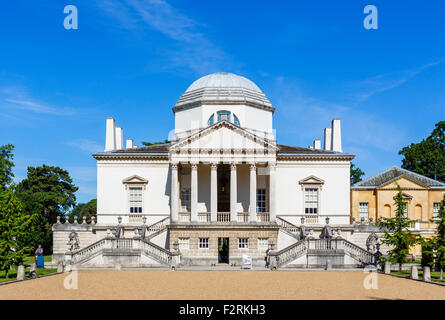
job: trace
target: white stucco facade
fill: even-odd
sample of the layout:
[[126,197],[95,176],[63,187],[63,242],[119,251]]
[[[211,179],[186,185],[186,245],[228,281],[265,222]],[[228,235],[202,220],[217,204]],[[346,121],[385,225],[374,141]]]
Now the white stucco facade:
[[[219,212],[231,212],[231,218],[242,222],[246,215],[254,222],[256,213],[265,213],[267,222],[272,222],[277,215],[298,226],[303,216],[310,223],[323,224],[327,216],[333,224],[349,224],[349,172],[352,155],[333,150],[334,146],[341,151],[340,119],[334,119],[331,127],[324,129],[330,133],[325,138],[325,149],[321,149],[319,139],[311,149],[277,144],[272,121],[275,109],[260,89],[248,79],[228,73],[217,73],[198,79],[184,93],[173,108],[175,128],[171,143],[138,148],[130,144],[127,148],[118,148],[122,140],[122,129],[116,126],[113,119],[107,119],[106,151],[94,155],[97,161],[98,224],[114,223],[119,215],[125,223],[135,222],[144,215],[152,223],[169,216],[172,223],[179,222],[181,214],[186,221],[193,222],[200,214],[199,222],[217,222]],[[133,186],[142,187],[141,211],[130,212],[130,190]],[[312,209],[308,209],[306,189],[310,189],[316,202],[311,204]],[[259,204],[256,199],[264,192],[265,201]],[[236,191],[221,191],[225,186]],[[225,171],[224,176],[218,175],[218,170]],[[219,199],[224,202],[224,206],[217,203]],[[212,176],[212,167],[217,172]]]
[[[131,264],[151,263],[156,260],[160,264],[171,264],[180,256],[181,264],[210,265],[221,263],[241,264],[243,254],[250,253],[254,265],[264,265],[267,249],[278,248],[281,261],[300,258],[298,248],[308,250],[303,241],[311,241],[311,245],[321,250],[320,245],[331,245],[327,242],[316,244],[331,227],[338,245],[351,239],[355,227],[350,224],[350,162],[354,156],[343,151],[340,119],[333,119],[331,125],[320,131],[320,136],[325,135],[323,143],[317,138],[309,148],[279,144],[276,139],[273,116],[275,109],[264,93],[251,80],[229,73],[216,73],[198,79],[189,87],[172,108],[175,126],[166,143],[137,147],[128,136],[124,147],[124,130],[111,118],[107,118],[104,151],[93,155],[97,162],[97,223],[67,225],[59,222],[53,227],[55,255],[63,256],[63,238],[70,237],[70,243],[79,237],[81,249],[69,256],[77,263],[115,261],[120,264],[126,261]],[[370,259],[365,250],[347,242],[345,249],[362,263]],[[317,256],[315,265],[323,263],[327,256]],[[142,254],[136,259],[133,252],[126,249],[139,250]],[[343,264],[343,257],[335,256],[337,264]],[[314,260],[308,251],[307,266]],[[142,259],[147,256],[155,260]]]

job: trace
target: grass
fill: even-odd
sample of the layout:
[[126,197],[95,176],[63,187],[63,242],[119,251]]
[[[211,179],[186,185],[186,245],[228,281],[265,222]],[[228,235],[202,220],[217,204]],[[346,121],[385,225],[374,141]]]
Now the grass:
[[[9,275],[8,273],[9,278],[5,278],[5,271],[0,271],[0,283],[3,282],[11,281],[16,280],[17,276],[17,269],[15,268],[11,270],[9,270]],[[39,277],[40,276],[57,272],[57,269],[37,269],[37,273]],[[25,277],[29,277],[29,268],[26,268],[25,271]]]
[[[8,278],[5,278],[6,271],[0,271],[0,283],[9,281],[16,280],[17,276],[17,266],[13,266],[13,269],[9,270],[8,274]],[[39,276],[57,272],[57,269],[42,269],[38,268],[37,273]],[[35,262],[35,257],[33,256],[29,256],[24,259],[24,265],[28,265],[36,263]],[[50,256],[44,256],[44,260],[46,264],[52,261],[52,257]],[[28,267],[26,268],[25,269],[25,277],[29,277],[29,267]]]
[[[24,259],[24,263],[25,265],[28,264],[34,264],[35,262],[35,257],[33,256],[29,256]],[[48,255],[50,256],[44,256],[44,262],[46,263],[50,263],[52,260],[52,256]]]
[[[440,274],[440,272],[438,271],[431,271],[431,279],[432,281],[445,284],[445,280],[439,280]],[[396,271],[391,271],[392,275],[393,274],[399,275],[410,278],[411,272],[410,270],[402,270],[402,272]],[[419,279],[423,279],[423,270],[421,269],[420,268],[418,272],[419,276],[418,275]]]

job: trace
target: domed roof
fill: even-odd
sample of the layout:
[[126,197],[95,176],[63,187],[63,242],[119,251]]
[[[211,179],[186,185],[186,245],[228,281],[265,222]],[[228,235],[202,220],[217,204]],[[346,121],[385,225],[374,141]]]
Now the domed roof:
[[244,77],[231,73],[225,73],[221,72],[208,75],[200,78],[192,83],[177,102],[173,108],[174,112],[205,104],[230,105],[236,105],[243,104],[263,109],[274,112],[274,108],[269,100],[255,83]]
[[242,88],[251,90],[256,92],[263,93],[256,84],[250,80],[246,78],[232,73],[227,73],[221,72],[219,73],[215,73],[202,77],[195,81],[190,85],[186,91],[187,92],[203,88]]

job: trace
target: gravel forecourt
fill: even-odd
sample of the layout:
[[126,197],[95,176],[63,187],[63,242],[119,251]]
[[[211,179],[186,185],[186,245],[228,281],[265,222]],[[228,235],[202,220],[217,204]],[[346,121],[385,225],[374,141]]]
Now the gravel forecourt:
[[30,280],[13,283],[0,286],[0,299],[137,299],[162,300],[166,299],[179,300],[229,300],[233,299],[248,300],[280,299],[289,300],[332,299],[445,299],[445,287],[381,274],[377,274],[377,283],[378,289],[365,289],[364,283],[365,279],[369,274],[358,271],[332,271],[326,272],[314,271],[159,271],[77,271],[78,286],[76,290],[67,290],[64,285],[65,279],[70,273],[61,274]]

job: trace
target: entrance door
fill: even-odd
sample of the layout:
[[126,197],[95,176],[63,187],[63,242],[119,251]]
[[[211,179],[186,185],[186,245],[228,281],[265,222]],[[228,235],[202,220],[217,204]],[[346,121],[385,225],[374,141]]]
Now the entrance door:
[[218,263],[229,263],[229,238],[218,238]]
[[219,165],[217,175],[218,178],[217,185],[218,190],[217,195],[217,207],[218,212],[230,212],[230,166],[226,164],[221,164],[223,165]]

